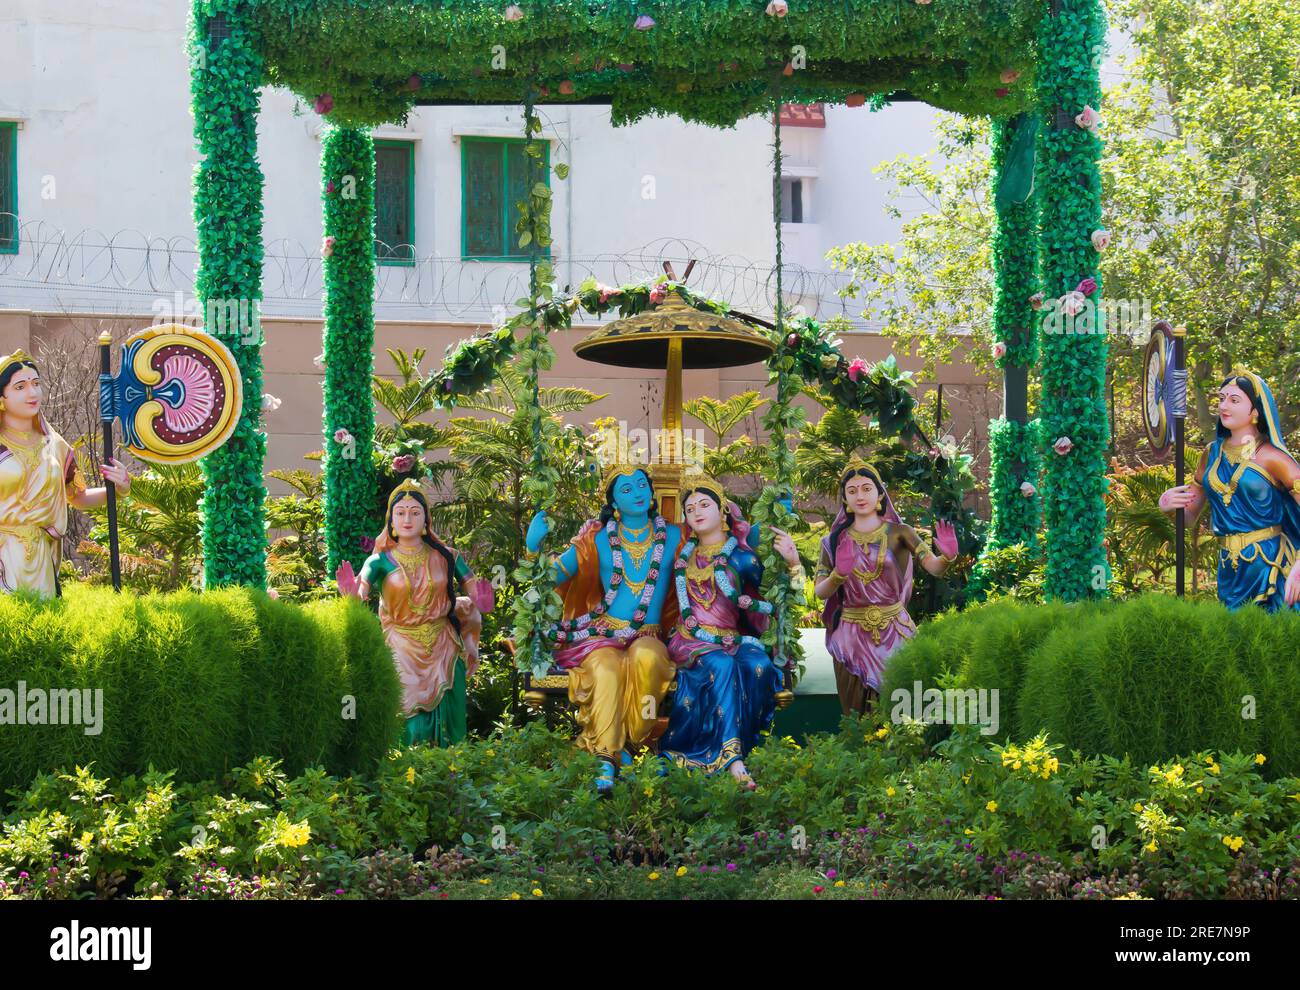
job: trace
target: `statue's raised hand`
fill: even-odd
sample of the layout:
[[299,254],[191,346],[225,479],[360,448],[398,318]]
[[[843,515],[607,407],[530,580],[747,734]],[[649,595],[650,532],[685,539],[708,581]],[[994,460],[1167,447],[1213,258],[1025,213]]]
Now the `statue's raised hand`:
[[359,597],[359,581],[350,562],[345,560],[338,568],[336,572],[336,584],[341,595],[345,597]]
[[959,551],[959,547],[954,526],[949,522],[937,519],[934,530],[934,542],[941,555],[950,560],[956,557]]
[[550,531],[549,523],[545,510],[540,510],[533,516],[528,528],[525,541],[529,552],[537,552],[540,547],[542,541]]
[[854,541],[846,531],[840,535],[835,551],[834,569],[841,578],[847,578],[854,570],[856,555]]

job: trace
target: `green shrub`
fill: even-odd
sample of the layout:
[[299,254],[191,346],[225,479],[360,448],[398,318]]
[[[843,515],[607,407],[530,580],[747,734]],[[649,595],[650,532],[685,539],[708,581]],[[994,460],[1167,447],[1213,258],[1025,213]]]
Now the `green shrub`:
[[[38,771],[94,763],[98,774],[117,775],[144,771],[148,766],[179,768],[178,780],[213,779],[260,754],[274,754],[295,772],[315,763],[337,771],[373,766],[397,737],[400,690],[389,653],[375,618],[359,603],[336,600],[300,608],[242,588],[138,596],[73,585],[62,599],[40,602],[26,596],[0,596],[0,688],[16,697],[21,681],[30,690],[85,689],[102,691],[101,732],[87,735],[84,711],[81,724],[15,724],[16,712],[9,712],[0,726],[0,789],[28,783]],[[347,695],[355,697],[355,719],[344,717]]]
[[1300,613],[1271,614],[1252,608],[1233,613],[1216,602],[1182,600],[1159,593],[1118,601],[1031,605],[1004,599],[930,622],[888,662],[882,694],[887,714],[893,690],[912,686],[998,689],[1000,735],[1027,739],[1046,729],[1054,739],[1086,753],[1128,755],[1138,762],[1154,761],[1170,753],[1209,748],[1269,753],[1268,773],[1300,773]]

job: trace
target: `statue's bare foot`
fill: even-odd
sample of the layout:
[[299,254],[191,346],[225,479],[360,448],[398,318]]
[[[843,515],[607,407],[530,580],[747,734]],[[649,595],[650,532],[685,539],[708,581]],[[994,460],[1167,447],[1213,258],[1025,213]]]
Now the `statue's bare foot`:
[[748,790],[755,790],[757,786],[742,760],[735,760],[730,764],[729,769],[732,775]]

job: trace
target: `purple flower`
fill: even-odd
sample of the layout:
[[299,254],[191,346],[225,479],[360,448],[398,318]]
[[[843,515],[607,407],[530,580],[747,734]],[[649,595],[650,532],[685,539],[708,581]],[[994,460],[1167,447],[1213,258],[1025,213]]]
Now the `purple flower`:
[[375,541],[372,537],[366,536],[362,536],[359,541],[362,551],[368,553],[373,552],[375,545]]
[[642,14],[638,16],[633,26],[636,30],[643,31],[647,31],[652,29],[656,26],[656,22],[651,16]]

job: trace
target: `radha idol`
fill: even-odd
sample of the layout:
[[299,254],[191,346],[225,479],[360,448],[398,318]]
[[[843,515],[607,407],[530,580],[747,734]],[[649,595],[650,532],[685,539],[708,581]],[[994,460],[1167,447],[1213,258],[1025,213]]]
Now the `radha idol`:
[[1255,373],[1239,368],[1221,383],[1216,438],[1202,455],[1192,484],[1168,489],[1159,499],[1159,507],[1168,513],[1183,507],[1195,516],[1208,502],[1211,525],[1220,543],[1217,577],[1218,598],[1232,611],[1254,603],[1273,613],[1285,608],[1300,609],[1300,566],[1296,566],[1300,545],[1300,466],[1288,451],[1281,431],[1277,405],[1268,384]]
[[[62,538],[67,528],[69,506],[85,509],[104,505],[107,497],[105,487],[88,488],[77,465],[72,447],[48,425],[42,414],[43,390],[37,365],[21,350],[0,359],[0,592],[30,591],[44,598],[59,595],[57,575]],[[121,463],[111,460],[99,470],[124,495],[130,490],[130,477]]]
[[406,746],[424,742],[446,747],[464,739],[467,733],[467,684],[478,664],[482,614],[494,608],[494,591],[488,581],[475,577],[461,555],[441,541],[432,531],[428,503],[417,482],[407,479],[389,496],[384,530],[376,541],[374,554],[365,561],[359,579],[345,561],[336,574],[340,592],[367,600],[373,588],[380,591],[379,618],[402,685]]
[[[645,469],[625,462],[607,469],[602,482],[605,500],[599,519],[586,521],[554,564],[554,576],[563,599],[563,619],[551,633],[555,665],[569,672],[569,699],[577,707],[578,747],[602,759],[596,789],[605,793],[613,788],[619,763],[631,762],[631,752],[645,743],[655,725],[659,706],[673,677],[673,668],[660,629],[676,619],[676,604],[663,565],[674,558],[681,540],[681,530],[658,514],[653,485]],[[550,528],[544,509],[532,518],[525,540],[529,553],[536,553]]]
[[[666,734],[661,741],[661,754],[679,765],[712,773],[726,769],[749,790],[756,786],[743,760],[772,722],[783,677],[757,636],[766,630],[773,606],[759,597],[764,567],[748,544],[750,529],[735,503],[727,501],[722,484],[699,472],[685,475],[682,496],[683,514],[690,531],[688,541],[676,558],[674,582],[680,617],[668,647],[677,668],[677,691]],[[803,586],[799,556],[789,535],[774,528],[774,546],[794,574],[794,585]]]
[[936,577],[944,574],[958,554],[958,544],[952,524],[936,521],[934,542],[943,556],[937,556],[915,530],[901,521],[876,468],[855,456],[841,473],[839,488],[840,508],[827,538],[823,539],[814,592],[826,602],[823,613],[828,651],[831,655],[843,714],[863,714],[878,695],[886,660],[917,631],[907,609],[913,589],[913,561],[917,559],[925,570]]

